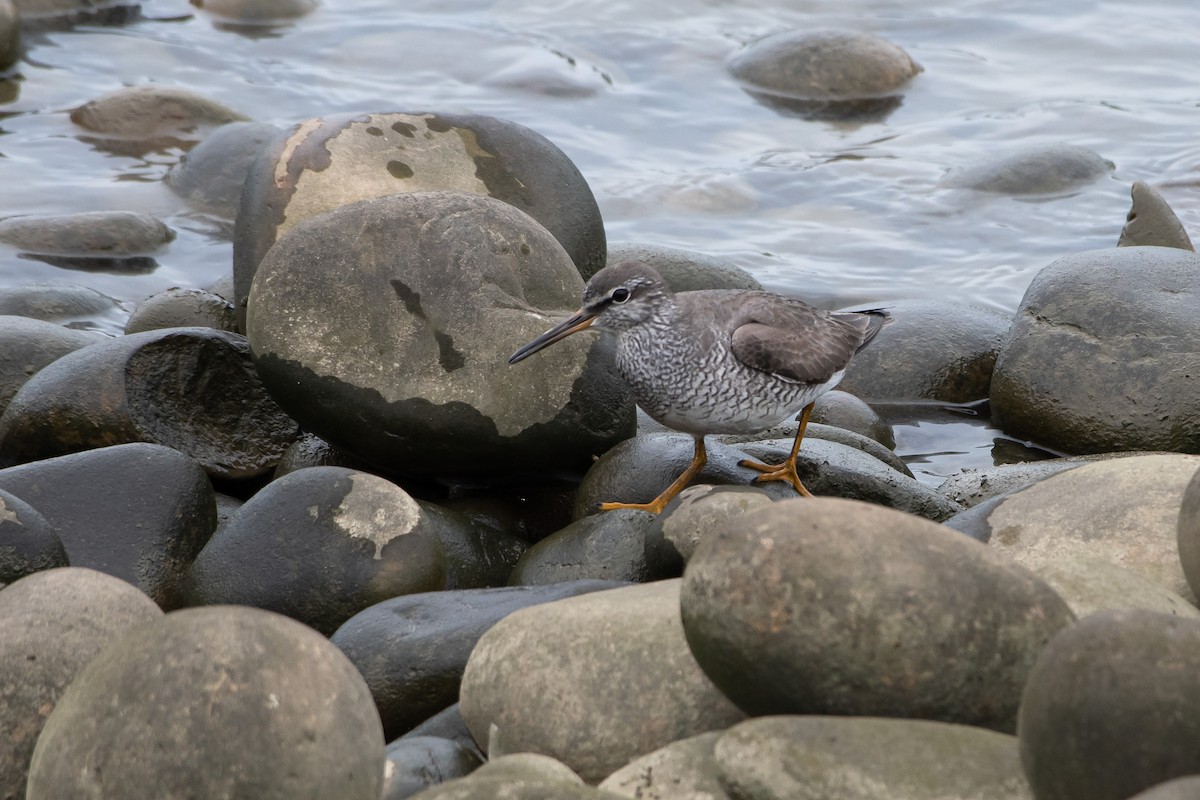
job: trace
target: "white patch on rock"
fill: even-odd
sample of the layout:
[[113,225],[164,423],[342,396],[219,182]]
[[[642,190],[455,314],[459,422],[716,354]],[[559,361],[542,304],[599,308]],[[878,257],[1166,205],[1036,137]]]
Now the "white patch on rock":
[[0,497],[0,523],[11,521],[14,522],[20,522],[15,511],[8,507],[3,497]]
[[420,521],[421,509],[418,503],[401,488],[382,478],[366,473],[356,473],[351,476],[351,489],[333,514],[333,521],[346,535],[366,539],[375,545],[374,560],[382,559],[382,548],[395,538],[411,532]]

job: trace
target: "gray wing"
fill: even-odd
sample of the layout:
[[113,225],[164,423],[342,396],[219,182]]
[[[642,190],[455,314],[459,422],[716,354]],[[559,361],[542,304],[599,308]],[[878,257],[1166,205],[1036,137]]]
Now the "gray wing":
[[872,340],[878,332],[889,320],[887,313],[876,309],[860,312],[828,312],[810,307],[798,301],[785,300],[784,302],[763,304],[747,313],[745,321],[735,329],[732,338],[732,352],[737,359],[749,367],[803,383],[822,383],[829,380],[835,373],[845,368],[854,354]]

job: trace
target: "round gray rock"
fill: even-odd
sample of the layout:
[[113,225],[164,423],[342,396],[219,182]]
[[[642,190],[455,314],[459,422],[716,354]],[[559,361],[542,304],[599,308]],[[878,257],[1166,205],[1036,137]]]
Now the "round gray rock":
[[705,672],[732,699],[750,714],[806,713],[914,717],[1013,730],[1022,682],[1038,653],[1052,635],[1075,619],[1063,601],[1036,576],[970,539],[926,520],[874,505],[831,498],[787,500],[741,516],[702,542],[684,572],[681,606],[688,642]]
[[749,720],[733,727],[718,738],[714,750],[716,768],[726,789],[740,800],[815,800],[832,797],[841,800],[946,800],[951,797],[974,800],[1032,800],[1033,795],[1021,769],[1016,737],[974,727],[921,720],[862,717],[785,716]]
[[232,122],[246,120],[244,116],[213,100],[181,87],[154,83],[145,85],[125,87],[86,103],[70,112],[70,121],[94,134],[131,139],[155,139],[160,138],[199,139],[212,129]]
[[0,489],[0,585],[11,583],[26,575],[56,567],[68,566],[67,556],[61,540],[55,530],[40,513],[11,493]]
[[1132,246],[1162,246],[1194,251],[1194,247],[1187,232],[1171,207],[1158,191],[1142,181],[1135,181],[1131,187],[1132,205],[1117,243],[1117,247]]
[[658,245],[630,243],[615,243],[608,246],[607,264],[611,265],[629,261],[638,261],[649,265],[659,273],[673,292],[714,289],[732,289],[763,290],[761,284],[750,274],[732,262],[701,253]]
[[123,633],[162,617],[162,612],[149,597],[125,581],[82,567],[47,570],[14,582],[0,591],[0,701],[5,713],[0,718],[0,798],[25,798],[26,776],[37,739],[48,716],[79,672],[104,648]]
[[217,128],[171,167],[164,179],[167,186],[198,210],[232,220],[236,217],[246,177],[255,161],[268,144],[282,137],[283,131],[274,125],[252,122],[234,122]]
[[889,449],[894,449],[896,445],[892,428],[880,415],[865,402],[854,395],[842,390],[835,389],[822,395],[815,403],[810,422],[850,431],[874,440]]
[[397,740],[389,745],[386,751],[382,800],[399,800],[413,796],[429,786],[471,774],[482,762],[478,755],[468,748],[452,740],[435,737],[421,736]]
[[332,116],[307,120],[266,150],[247,176],[234,237],[234,277],[240,315],[257,269],[271,245],[303,220],[362,199],[409,192],[448,191],[489,196],[516,207],[540,223],[560,243],[585,280],[604,266],[606,254],[604,227],[594,196],[580,172],[561,150],[538,133],[515,123],[483,115],[431,113],[377,113]]
[[19,388],[39,370],[66,354],[107,338],[98,332],[72,329],[48,322],[21,316],[0,316],[0,414],[4,410]]
[[0,314],[26,317],[55,322],[78,322],[125,315],[120,301],[85,286],[60,283],[44,283],[10,287],[0,290]]
[[46,255],[83,256],[105,255],[117,257],[153,253],[175,238],[174,231],[154,216],[140,212],[122,211],[96,211],[63,215],[11,217],[0,221],[0,241],[27,252]]
[[1054,194],[1070,191],[1110,173],[1114,168],[1113,164],[1087,148],[1073,145],[1059,144],[1055,145],[1035,145],[984,158],[980,163],[952,170],[942,181],[942,186],[1005,194],[1026,195]]
[[29,777],[28,800],[89,796],[174,800],[252,796],[258,799],[380,800],[385,748],[379,720],[367,688],[350,662],[318,633],[286,617],[246,607],[181,610],[129,633],[104,650],[75,679],[51,715],[34,751]]
[[234,332],[238,329],[233,304],[218,295],[201,289],[173,287],[148,298],[138,305],[126,323],[125,334],[130,334],[159,329],[181,327],[205,327]]
[[632,759],[681,738],[728,726],[743,716],[700,671],[685,642],[679,616],[679,581],[662,581],[538,605],[509,615],[483,635],[467,663],[460,696],[463,716],[477,741],[499,738],[505,752],[532,751],[562,760],[587,781],[596,782]]
[[599,784],[598,788],[626,797],[641,800],[669,800],[673,798],[692,800],[729,800],[730,796],[721,784],[714,758],[714,746],[724,732],[715,731],[679,740],[633,761],[612,773]]
[[1022,699],[1018,733],[1023,766],[1039,800],[1125,800],[1140,791],[1173,778],[1200,773],[1200,752],[1186,744],[1200,739],[1200,695],[1196,690],[1195,668],[1200,662],[1200,621],[1139,610],[1117,610],[1091,614],[1055,637],[1042,653],[1030,674]]
[[1068,452],[1087,453],[1122,450],[1200,451],[1200,383],[1197,379],[1200,347],[1200,254],[1174,248],[1127,247],[1078,253],[1061,258],[1040,270],[1023,297],[1015,322],[998,356],[990,396],[994,418],[1005,432]]
[[563,309],[576,306],[583,289],[579,275],[559,243],[530,217],[510,205],[483,195],[425,192],[389,195],[344,206],[293,227],[272,249],[259,268],[250,296],[247,331],[263,383],[306,430],[398,473],[457,476],[580,468],[633,431],[633,404],[613,368],[611,349],[591,337],[574,337],[528,365],[509,366],[506,359],[518,347],[549,327]]
[[940,300],[898,300],[886,304],[894,321],[883,329],[872,344],[853,358],[838,388],[870,401],[927,399],[949,402],[969,402],[987,397],[996,357],[1012,322],[1010,315],[991,308]]
[[590,579],[643,582],[651,577],[646,555],[646,536],[656,517],[648,512],[633,510],[618,510],[580,519],[532,546],[520,558],[509,577],[509,584],[513,586],[552,584],[567,580]]
[[242,25],[265,25],[280,24],[307,15],[318,7],[318,0],[196,0],[195,6],[219,18]]

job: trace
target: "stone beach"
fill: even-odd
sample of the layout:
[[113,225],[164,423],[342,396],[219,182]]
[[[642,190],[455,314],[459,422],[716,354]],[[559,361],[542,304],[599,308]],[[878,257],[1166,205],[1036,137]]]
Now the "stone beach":
[[[75,281],[0,286],[0,674],[0,800],[71,798],[525,798],[1051,800],[1199,797],[1200,671],[1200,263],[1185,226],[1153,184],[1171,174],[1131,182],[1129,218],[1108,220],[1112,246],[1064,252],[1037,269],[1015,313],[938,294],[872,297],[895,318],[818,402],[796,465],[812,499],[782,482],[758,484],[742,459],[782,460],[796,423],[749,435],[709,436],[706,469],[660,513],[596,510],[601,501],[647,502],[689,463],[693,440],[645,416],[616,372],[611,338],[582,334],[513,366],[508,355],[578,307],[586,281],[608,263],[645,260],[677,291],[760,288],[765,281],[730,257],[651,242],[612,240],[585,171],[543,133],[501,116],[393,103],[354,113],[335,106],[282,126],[186,88],[145,82],[88,99],[63,114],[77,134],[109,153],[186,148],[162,182],[233,245],[217,281],[148,292],[136,306]],[[787,31],[749,41],[723,67],[745,95],[797,126],[881,124],[936,74],[902,46],[864,31]],[[167,259],[178,232],[153,214],[109,209],[0,218],[0,242],[44,263],[126,279]],[[1089,146],[1026,142],[946,173],[936,192],[1049,202],[1111,177],[1115,165]],[[957,471],[938,486],[902,454],[888,408],[971,409],[1041,459]],[[42,26],[125,19],[130,6],[0,1],[0,70]],[[318,3],[195,3],[220,26],[272,25],[321,13]],[[868,308],[850,294],[824,307]]]

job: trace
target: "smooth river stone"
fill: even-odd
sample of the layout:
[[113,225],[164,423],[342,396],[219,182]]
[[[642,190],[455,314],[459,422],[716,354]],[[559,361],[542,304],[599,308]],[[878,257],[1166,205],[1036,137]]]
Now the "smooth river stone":
[[180,327],[206,327],[233,332],[237,330],[237,322],[233,305],[223,298],[211,292],[202,289],[173,287],[148,298],[138,305],[127,321],[125,327],[126,335],[152,330]]
[[497,741],[505,752],[531,751],[557,758],[590,782],[597,782],[632,759],[682,738],[725,727],[744,717],[699,669],[686,643],[679,616],[679,580],[672,580],[596,593],[540,605],[513,613],[486,632],[472,653],[464,673],[460,697],[462,714],[477,742]]
[[370,694],[358,673],[340,651],[312,629],[280,615],[252,608],[230,606],[177,611],[115,640],[78,675],[51,714],[34,751],[29,775],[27,800],[55,800],[66,797],[120,797],[129,800],[183,800],[187,798],[253,797],[257,800],[380,800],[385,757],[382,730]]
[[1026,195],[1054,194],[1070,191],[1100,178],[1113,170],[1113,164],[1087,148],[1066,144],[1036,145],[985,157],[979,163],[952,170],[942,182],[943,186],[1003,194]]
[[152,253],[176,238],[174,231],[156,217],[146,213],[126,211],[95,211],[63,215],[11,217],[0,221],[0,241],[31,253],[47,255],[120,257]]
[[817,497],[789,500],[733,518],[726,527],[703,540],[685,569],[681,599],[684,630],[697,661],[717,686],[749,714],[833,714],[914,717],[1013,731],[1021,689],[1035,657],[1052,635],[1075,620],[1064,601],[1034,574],[963,535],[921,518],[863,502]]
[[730,796],[721,784],[714,758],[714,746],[724,731],[715,731],[679,740],[633,761],[617,770],[602,781],[598,788],[626,797],[642,800],[730,800]]
[[69,112],[71,121],[93,134],[131,139],[155,139],[165,137],[185,139],[199,139],[212,129],[235,121],[244,121],[246,117],[211,99],[181,87],[155,83],[138,86],[127,86],[85,103]]
[[1027,289],[1012,328],[998,355],[990,392],[992,414],[1000,428],[1010,434],[1071,453],[1137,450],[1200,451],[1200,314],[1200,254],[1175,248],[1123,247],[1070,254],[1041,269]]
[[422,736],[400,739],[387,746],[383,788],[381,800],[401,800],[412,796],[429,786],[471,774],[481,763],[479,756],[468,748],[452,740],[435,737]]
[[6,408],[10,400],[24,383],[41,369],[62,356],[86,346],[107,339],[96,331],[78,330],[28,317],[0,315],[0,414]]
[[68,560],[61,540],[57,532],[40,513],[15,495],[0,489],[0,588],[24,576],[51,568],[68,566]]
[[1176,777],[1200,773],[1200,751],[1193,745],[1200,737],[1200,702],[1196,674],[1200,659],[1200,621],[1141,610],[1116,610],[1091,614],[1054,638],[1044,650],[1030,674],[1022,699],[1018,734],[1023,765],[1038,800],[1125,800],[1142,790]]

